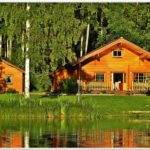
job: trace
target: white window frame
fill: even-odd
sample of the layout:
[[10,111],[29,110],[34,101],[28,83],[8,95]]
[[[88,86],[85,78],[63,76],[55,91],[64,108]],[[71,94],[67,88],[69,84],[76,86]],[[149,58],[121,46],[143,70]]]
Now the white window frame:
[[[134,78],[133,79],[133,81],[138,83],[145,83],[146,82],[149,73],[146,73],[146,72],[134,72]],[[143,81],[142,82],[140,82],[140,74],[143,74]],[[135,81],[135,74],[137,74],[138,77],[137,77],[137,81]],[[145,76],[145,77],[144,77]],[[145,78],[145,79],[144,79]]]
[[[105,82],[105,73],[101,72],[96,72],[95,75],[95,81],[98,82]],[[97,74],[103,74],[104,78],[104,81],[97,81],[97,77],[96,79]]]
[[[116,58],[118,58],[123,57],[123,53],[122,55],[123,51],[121,50],[113,50],[112,52],[112,56]],[[114,56],[114,52],[117,52],[117,56]],[[121,52],[121,56],[118,56],[118,52]]]

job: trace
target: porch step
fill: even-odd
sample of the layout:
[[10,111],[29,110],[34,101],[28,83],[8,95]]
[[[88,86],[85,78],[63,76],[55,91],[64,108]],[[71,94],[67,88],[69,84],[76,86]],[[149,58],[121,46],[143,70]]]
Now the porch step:
[[114,95],[117,96],[124,96],[128,95],[128,92],[126,91],[114,91]]

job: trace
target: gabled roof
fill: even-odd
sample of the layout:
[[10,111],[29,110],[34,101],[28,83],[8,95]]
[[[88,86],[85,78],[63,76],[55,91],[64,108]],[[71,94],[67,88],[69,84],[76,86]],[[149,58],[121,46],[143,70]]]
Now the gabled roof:
[[7,61],[3,59],[1,59],[2,62],[18,70],[23,73],[24,73],[24,70],[14,65]]
[[120,47],[124,46],[128,48],[138,54],[141,58],[145,58],[150,59],[150,52],[147,51],[135,44],[127,40],[122,37],[120,37],[120,38],[112,42],[107,44],[92,51],[80,58],[79,57],[78,63],[81,62],[82,62],[92,57],[97,55],[101,56],[103,54],[108,50],[110,50],[110,48],[113,48],[115,46],[122,46]]

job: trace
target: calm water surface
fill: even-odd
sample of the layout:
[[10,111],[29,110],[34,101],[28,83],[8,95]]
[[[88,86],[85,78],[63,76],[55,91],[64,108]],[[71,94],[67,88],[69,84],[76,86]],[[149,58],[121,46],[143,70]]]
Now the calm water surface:
[[107,120],[78,120],[74,119],[70,120],[47,120],[32,119],[28,120],[0,120],[0,147],[58,147],[150,147],[150,124],[149,120],[134,120],[130,119],[122,120],[118,119],[114,120],[113,119]]

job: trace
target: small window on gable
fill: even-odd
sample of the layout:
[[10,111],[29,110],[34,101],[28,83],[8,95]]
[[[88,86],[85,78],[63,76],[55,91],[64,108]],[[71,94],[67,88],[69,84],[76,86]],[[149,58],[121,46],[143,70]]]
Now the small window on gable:
[[113,53],[113,57],[122,57],[122,51],[120,50],[114,50]]
[[96,81],[103,82],[104,82],[104,73],[96,73]]
[[10,76],[6,76],[5,80],[6,82],[6,84],[11,84],[12,82],[12,76],[8,75]]

